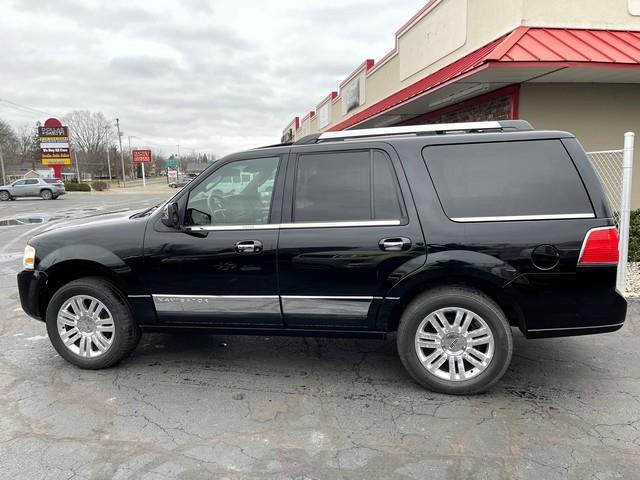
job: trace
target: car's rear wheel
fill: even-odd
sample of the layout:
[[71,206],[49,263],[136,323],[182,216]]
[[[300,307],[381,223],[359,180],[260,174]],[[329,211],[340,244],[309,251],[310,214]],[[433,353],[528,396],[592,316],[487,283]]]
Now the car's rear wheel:
[[491,387],[504,375],[511,361],[513,344],[510,326],[500,307],[488,297],[475,289],[463,287],[443,287],[428,291],[411,302],[403,313],[398,330],[397,345],[401,361],[411,376],[424,387],[437,392],[449,394],[467,394],[478,393]]
[[10,194],[6,191],[0,191],[0,201],[7,201],[12,199]]
[[83,278],[69,283],[60,288],[53,296],[47,308],[46,316],[47,330],[51,343],[59,354],[66,360],[79,367],[89,369],[99,369],[112,366],[127,356],[135,349],[140,337],[140,331],[135,322],[128,306],[122,296],[112,284],[99,278]]
[[44,200],[51,200],[52,198],[52,192],[49,190],[43,189],[40,193],[41,198]]

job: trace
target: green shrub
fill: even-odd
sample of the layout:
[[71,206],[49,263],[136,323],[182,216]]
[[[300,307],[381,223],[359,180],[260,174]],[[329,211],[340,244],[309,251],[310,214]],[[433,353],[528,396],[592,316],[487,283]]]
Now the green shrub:
[[87,183],[82,183],[67,181],[69,182],[65,182],[65,190],[67,191],[71,191],[90,192],[91,190],[91,186]]
[[110,184],[107,182],[99,180],[91,182],[91,187],[96,191],[102,191],[106,190],[110,188]]
[[640,209],[638,210],[634,210],[630,212],[630,228],[629,245],[628,260],[632,262],[640,262]]

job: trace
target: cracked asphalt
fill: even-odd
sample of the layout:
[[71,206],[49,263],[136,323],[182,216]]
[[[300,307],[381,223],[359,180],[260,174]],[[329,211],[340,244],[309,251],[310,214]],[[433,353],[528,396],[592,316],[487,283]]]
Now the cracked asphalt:
[[[527,341],[516,331],[513,362],[503,380],[487,394],[468,397],[450,397],[425,391],[410,380],[396,355],[394,338],[384,341],[146,334],[132,357],[113,369],[83,372],[62,360],[49,344],[44,325],[27,317],[20,309],[15,280],[26,239],[45,224],[0,226],[0,479],[375,479],[628,479],[640,477],[640,302],[631,302],[626,326],[618,333],[596,336]],[[16,216],[74,217],[126,207],[152,205],[173,192],[157,194],[70,194],[56,201],[22,200],[0,204],[0,220]]]

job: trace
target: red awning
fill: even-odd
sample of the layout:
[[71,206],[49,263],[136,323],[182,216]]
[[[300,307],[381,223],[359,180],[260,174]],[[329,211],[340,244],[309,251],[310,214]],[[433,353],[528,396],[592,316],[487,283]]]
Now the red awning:
[[510,33],[469,54],[447,66],[346,119],[342,122],[331,127],[332,131],[347,129],[375,116],[388,111],[417,97],[425,96],[443,87],[470,77],[491,68],[514,67],[551,67],[640,69],[640,32],[600,30],[520,27]]

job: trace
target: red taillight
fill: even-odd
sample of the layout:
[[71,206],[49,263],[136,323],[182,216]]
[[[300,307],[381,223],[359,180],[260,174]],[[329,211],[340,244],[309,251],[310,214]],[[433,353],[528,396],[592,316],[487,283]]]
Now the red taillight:
[[579,265],[617,264],[619,257],[619,239],[616,227],[602,227],[592,229],[588,231],[582,246],[579,259]]

